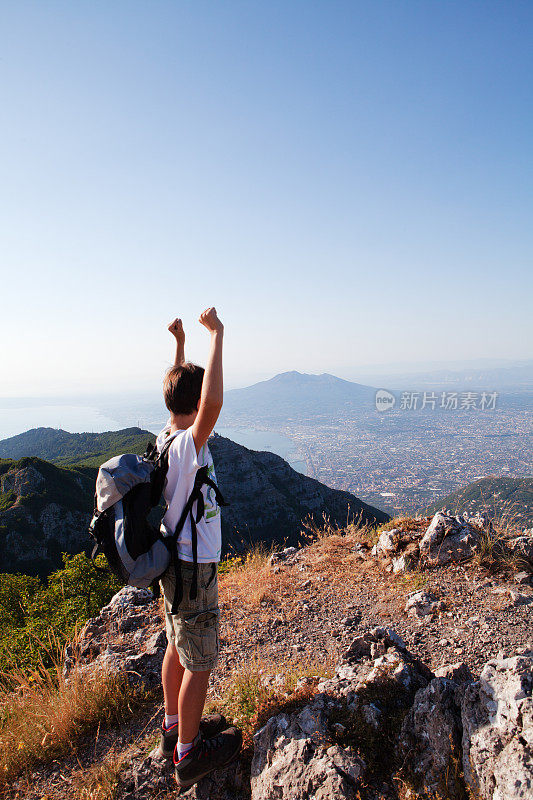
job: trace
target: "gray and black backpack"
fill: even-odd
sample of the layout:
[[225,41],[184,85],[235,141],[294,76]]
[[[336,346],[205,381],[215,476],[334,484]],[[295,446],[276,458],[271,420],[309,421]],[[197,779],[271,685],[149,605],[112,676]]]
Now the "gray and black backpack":
[[[160,453],[150,442],[144,455],[126,454],[114,457],[100,466],[96,482],[95,505],[89,531],[95,542],[92,554],[93,560],[100,551],[104,554],[111,572],[126,584],[141,588],[153,587],[154,595],[158,595],[158,581],[172,562],[176,567],[178,538],[188,516],[191,520],[192,545],[194,568],[190,597],[195,599],[197,591],[197,524],[204,514],[205,508],[202,486],[206,484],[214,489],[218,505],[227,505],[216,484],[208,475],[208,467],[204,466],[197,471],[194,486],[172,535],[162,536],[159,526],[155,526],[147,519],[150,512],[159,505],[168,472],[168,451],[173,437],[169,436]],[[177,589],[172,609],[174,614],[181,600],[181,576],[177,574]]]

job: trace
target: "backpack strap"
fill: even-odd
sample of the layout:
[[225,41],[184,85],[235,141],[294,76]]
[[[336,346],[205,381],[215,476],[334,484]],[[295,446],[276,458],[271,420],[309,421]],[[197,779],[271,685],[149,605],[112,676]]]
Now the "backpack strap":
[[[174,531],[172,538],[172,548],[171,555],[176,581],[176,586],[171,613],[176,614],[183,597],[183,586],[181,572],[177,557],[177,542],[188,515],[190,516],[193,563],[193,573],[189,596],[192,601],[197,598],[198,571],[197,550],[198,544],[197,525],[205,513],[205,501],[201,490],[203,485],[208,485],[214,490],[217,502],[219,506],[229,505],[224,499],[217,485],[208,475],[208,465],[204,465],[197,471],[193,488]],[[193,513],[193,504],[197,502],[196,514]]]
[[156,462],[165,456],[174,438],[174,435],[168,435],[160,451],[158,451],[156,444],[148,441],[146,448],[143,458],[149,460]]
[[97,565],[95,559],[99,553],[103,552],[100,545],[100,541],[99,543],[98,539],[92,549],[90,557],[91,561],[92,568],[97,572],[101,574],[109,574],[109,570],[105,567],[101,567]]
[[154,467],[154,471],[151,478],[151,503],[152,507],[156,507],[159,503],[164,489],[168,467],[169,450],[175,436],[170,436],[165,441],[160,451],[153,445],[151,452],[148,446],[144,457],[153,463]]

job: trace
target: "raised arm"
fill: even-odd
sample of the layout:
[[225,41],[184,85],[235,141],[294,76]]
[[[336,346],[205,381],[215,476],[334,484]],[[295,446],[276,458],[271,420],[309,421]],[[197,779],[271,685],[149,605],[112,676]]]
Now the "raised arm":
[[197,417],[192,427],[192,431],[197,454],[207,441],[219,416],[223,403],[223,380],[222,349],[224,328],[217,316],[216,308],[208,308],[200,315],[199,322],[204,325],[211,335],[211,345],[202,385],[202,390]]
[[179,366],[185,363],[185,356],[184,352],[185,340],[185,334],[183,328],[182,320],[180,318],[176,318],[168,327],[169,332],[176,338],[176,350],[174,366]]

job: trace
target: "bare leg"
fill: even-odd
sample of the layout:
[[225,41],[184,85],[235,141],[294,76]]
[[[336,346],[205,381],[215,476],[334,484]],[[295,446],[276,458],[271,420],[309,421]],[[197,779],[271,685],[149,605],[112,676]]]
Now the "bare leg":
[[170,715],[174,715],[178,714],[178,698],[184,673],[184,669],[180,663],[178,654],[174,644],[168,643],[162,665],[162,680],[166,714]]
[[178,704],[179,724],[179,740],[183,743],[188,743],[193,741],[197,735],[206,697],[210,671],[192,671],[185,669],[179,692]]

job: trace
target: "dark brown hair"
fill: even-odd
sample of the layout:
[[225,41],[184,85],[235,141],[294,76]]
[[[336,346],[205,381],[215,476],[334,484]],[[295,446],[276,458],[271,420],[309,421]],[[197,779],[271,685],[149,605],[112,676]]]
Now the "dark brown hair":
[[189,361],[179,366],[173,366],[166,373],[163,386],[164,398],[167,409],[174,414],[189,414],[197,410],[197,405],[200,398],[205,369]]

